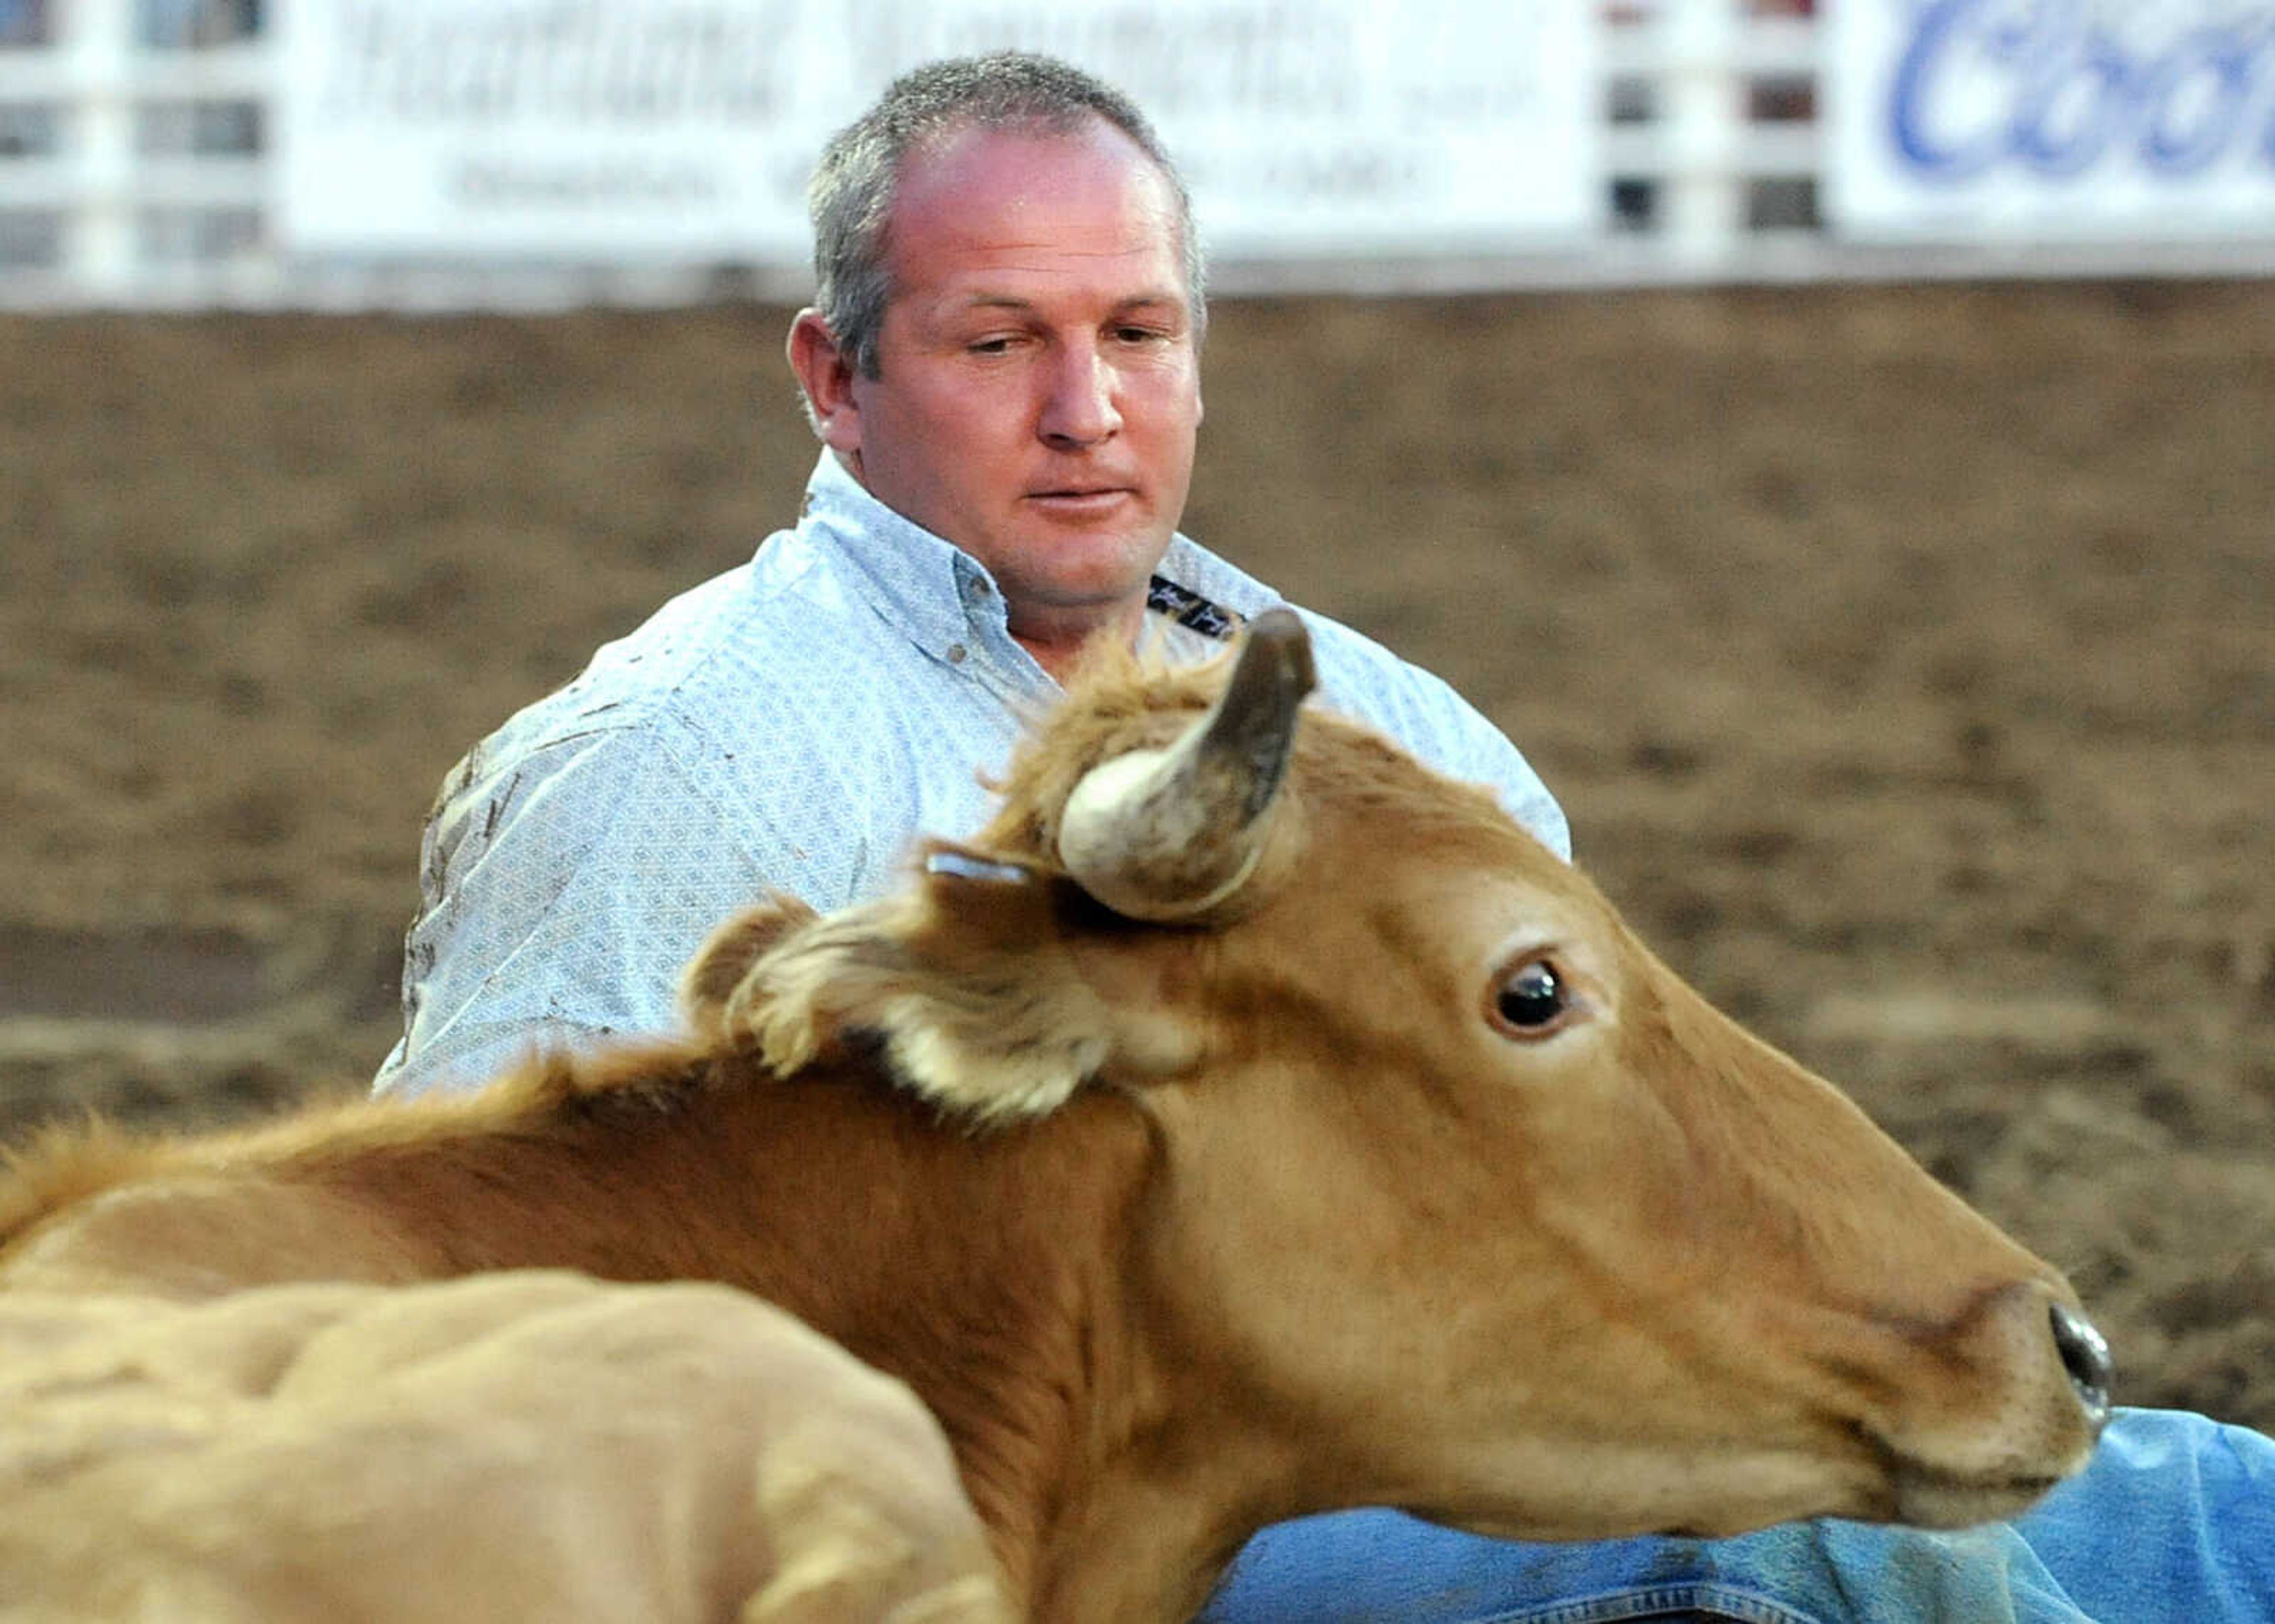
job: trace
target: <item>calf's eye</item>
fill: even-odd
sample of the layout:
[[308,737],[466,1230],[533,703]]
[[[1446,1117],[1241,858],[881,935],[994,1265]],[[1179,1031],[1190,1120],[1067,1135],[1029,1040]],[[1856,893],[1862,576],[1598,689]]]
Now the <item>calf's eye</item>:
[[1573,1007],[1565,979],[1553,961],[1538,957],[1516,966],[1501,979],[1493,999],[1493,1012],[1496,1024],[1511,1035],[1522,1038],[1539,1038],[1561,1028]]

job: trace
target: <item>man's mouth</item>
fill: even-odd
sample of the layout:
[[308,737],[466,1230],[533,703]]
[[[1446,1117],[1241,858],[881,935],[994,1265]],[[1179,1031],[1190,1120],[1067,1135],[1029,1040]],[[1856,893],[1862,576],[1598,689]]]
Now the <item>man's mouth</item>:
[[1133,498],[1134,493],[1130,487],[1119,486],[1057,487],[1031,492],[1028,500],[1054,510],[1073,512],[1105,511]]

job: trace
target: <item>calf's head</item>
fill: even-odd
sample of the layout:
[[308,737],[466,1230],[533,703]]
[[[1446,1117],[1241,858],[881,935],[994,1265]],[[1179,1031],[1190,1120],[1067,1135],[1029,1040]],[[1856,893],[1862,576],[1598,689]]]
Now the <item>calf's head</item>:
[[1818,1514],[1951,1526],[2014,1514],[2083,1463],[2106,1413],[2107,1356],[2061,1278],[1935,1182],[1834,1089],[1723,1018],[1644,948],[1596,890],[1474,789],[1446,781],[1359,727],[1296,706],[1311,678],[1301,623],[1283,612],[1258,618],[1230,675],[1099,672],[1077,688],[1011,768],[1000,816],[970,845],[935,845],[904,893],[827,919],[777,910],[723,931],[690,974],[695,1019],[789,1071],[858,1033],[903,1083],[985,1128],[1047,1114],[1084,1086],[1121,1091],[1157,1124],[1164,1163],[1137,1247],[1144,1311],[1169,1358],[1231,1426],[1274,1439],[1275,1516],[1342,1504],[1391,1504],[1491,1534],[1571,1538],[1655,1530],[1721,1533]]

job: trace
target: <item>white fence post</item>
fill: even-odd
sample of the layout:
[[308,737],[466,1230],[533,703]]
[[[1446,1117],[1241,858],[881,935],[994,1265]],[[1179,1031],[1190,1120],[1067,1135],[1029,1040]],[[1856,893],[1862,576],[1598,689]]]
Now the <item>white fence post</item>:
[[1746,230],[1747,183],[1740,150],[1745,133],[1745,82],[1739,70],[1742,0],[1667,0],[1655,22],[1663,40],[1666,145],[1670,167],[1662,185],[1663,228],[1668,253],[1690,271],[1705,270],[1733,259]]
[[125,299],[137,288],[139,259],[133,177],[136,117],[130,79],[136,43],[133,35],[133,0],[63,0],[57,19],[56,68],[68,90],[69,106],[60,154],[75,193],[63,221],[60,278],[97,303]]

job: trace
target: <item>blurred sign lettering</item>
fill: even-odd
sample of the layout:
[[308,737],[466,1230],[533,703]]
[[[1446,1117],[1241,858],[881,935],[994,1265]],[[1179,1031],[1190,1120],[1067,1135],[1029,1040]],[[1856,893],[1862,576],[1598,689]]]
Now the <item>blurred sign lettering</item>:
[[2218,4],[2207,0],[1843,0],[1827,16],[1828,217],[1837,230],[1861,237],[1983,238],[2275,237],[2275,3]]
[[1189,177],[1205,238],[1219,256],[1256,259],[1329,253],[1415,255],[1577,239],[1599,227],[1595,7],[1587,0],[1441,4],[1400,17],[1368,0],[1167,0],[1073,7],[994,0],[280,0],[279,233],[288,249],[319,254],[800,262],[807,251],[804,180],[821,146],[898,72],[927,59],[1008,47],[1048,51],[1098,73],[1144,106]]

